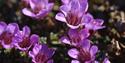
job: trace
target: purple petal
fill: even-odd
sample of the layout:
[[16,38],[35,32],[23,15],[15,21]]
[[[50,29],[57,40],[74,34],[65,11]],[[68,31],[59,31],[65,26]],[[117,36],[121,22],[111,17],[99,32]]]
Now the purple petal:
[[69,39],[70,37],[71,43],[72,45],[77,46],[78,44],[82,45],[80,44],[81,40],[84,40],[82,38],[84,37],[82,36],[81,36],[78,29],[69,29],[68,33]]
[[77,60],[72,60],[71,63],[81,63]]
[[86,39],[84,40],[82,40],[81,43],[82,47],[87,51],[89,51],[91,44],[90,45],[90,40]]
[[40,50],[44,53],[47,53],[49,50],[47,45],[46,44],[42,44],[42,48],[41,49],[43,50]]
[[63,4],[68,4],[70,1],[71,0],[61,0]]
[[93,28],[91,29],[96,30],[105,28],[105,26],[95,26],[97,25],[93,26]]
[[35,4],[33,0],[28,0],[30,4],[31,9],[35,9],[36,4]]
[[28,53],[30,57],[33,57],[31,58],[35,57],[34,53],[32,51],[28,51],[30,52]]
[[96,19],[92,22],[95,22],[91,25],[94,25],[93,30],[96,30],[101,29],[106,27],[101,25],[105,22],[101,19]]
[[65,36],[64,36],[60,38],[60,42],[64,43],[65,44],[71,44],[69,38]]
[[86,24],[85,27],[92,30],[96,30],[97,29],[94,25],[89,23],[90,24]]
[[52,9],[54,5],[54,3],[48,3],[46,8],[49,10],[53,10]]
[[42,44],[42,48],[41,53],[42,51],[45,55],[46,54],[47,57],[50,58],[51,58],[54,53],[54,49],[47,48],[49,47],[45,44]]
[[65,16],[61,13],[57,13],[55,17],[56,19],[62,22],[66,22]]
[[82,18],[82,24],[85,25],[89,23],[93,20],[93,16],[90,14],[89,13],[85,14]]
[[71,29],[75,29],[79,28],[81,24],[80,24],[76,26],[70,25],[70,24],[66,22],[67,26],[71,28]]
[[105,58],[103,62],[104,63],[111,63],[108,58]]
[[29,36],[31,32],[29,27],[28,26],[24,26],[26,27],[23,27],[23,31],[22,32],[23,36],[28,37]]
[[33,49],[34,56],[35,54],[36,56],[42,47],[41,45],[37,44],[36,43]]
[[33,16],[38,19],[41,18],[41,19],[48,14],[49,10],[45,9],[43,9],[39,11],[40,12],[35,15],[37,16]]
[[46,4],[48,4],[48,0],[42,0],[40,1]]
[[38,8],[43,8],[48,4],[48,0],[31,0],[29,1],[31,9],[34,10],[36,9],[34,8],[40,7]]
[[71,4],[71,11],[76,12],[79,10],[80,10],[80,5],[79,0],[71,0],[69,4],[70,6]]
[[41,2],[41,0],[31,0],[31,2],[37,4]]
[[56,50],[52,49],[49,48],[47,56],[49,57],[47,58],[50,58],[54,55],[55,51]]
[[100,63],[98,61],[94,61],[94,63]]
[[2,22],[0,22],[0,36],[2,34],[5,29],[7,25],[6,23]]
[[96,30],[101,29],[106,27],[101,25],[105,22],[103,20],[99,19],[94,19],[92,15],[88,13],[87,14],[83,16],[82,21],[82,25],[86,25],[84,26],[89,29]]
[[53,63],[53,62],[52,58],[51,60],[48,60],[47,63]]
[[73,58],[76,59],[78,58],[79,51],[77,49],[73,48],[74,49],[70,49],[68,52],[68,55]]
[[17,33],[19,30],[18,24],[14,23],[12,23],[8,24],[8,26],[6,27],[6,31],[11,33],[14,34],[12,33]]
[[95,27],[94,28],[95,24],[93,24],[94,19],[91,14],[87,14],[86,16],[82,16],[85,18],[82,20],[82,24],[85,25],[85,28],[92,29],[92,31]]
[[71,10],[71,7],[67,5],[64,5],[60,6],[60,9],[61,11],[64,15],[66,17],[68,12]]
[[86,61],[83,63],[92,63],[92,61]]
[[48,0],[32,0],[30,1],[36,5],[39,4],[43,5],[48,4]]
[[18,31],[13,38],[13,42],[18,43],[18,42],[22,42],[23,40],[23,38],[22,31]]
[[32,36],[31,34],[30,41],[34,43],[32,44],[39,43],[39,36],[35,34],[33,34]]
[[78,0],[81,2],[88,2],[88,0]]
[[35,14],[28,9],[27,8],[23,8],[25,9],[22,9],[22,13],[27,16],[33,17],[37,16]]
[[69,39],[70,37],[71,43],[72,45],[77,46],[81,40],[81,38],[78,32],[78,29],[69,29],[68,33]]
[[48,0],[32,0],[33,4],[34,2],[35,7],[39,7],[43,9],[44,8],[45,8],[48,3]]
[[104,22],[104,20],[100,19],[95,19],[95,20],[97,24],[98,25],[102,25]]
[[90,34],[88,29],[86,28],[81,30],[80,30],[79,34],[82,40],[83,39],[88,38]]
[[76,29],[69,29],[68,33],[69,37],[73,39],[78,38],[80,38],[78,34],[78,30]]
[[35,60],[35,58],[33,58],[32,61],[33,63],[37,63]]
[[98,49],[98,47],[94,45],[90,48],[90,52],[91,56],[93,56],[97,53]]
[[80,8],[81,12],[87,12],[88,8],[88,0],[79,0],[80,4]]

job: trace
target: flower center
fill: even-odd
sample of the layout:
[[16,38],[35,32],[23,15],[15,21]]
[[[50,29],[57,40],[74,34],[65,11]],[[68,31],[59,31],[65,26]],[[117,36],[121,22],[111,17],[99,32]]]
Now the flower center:
[[68,16],[66,18],[67,22],[71,25],[76,26],[80,24],[81,22],[81,17],[77,16],[79,15],[72,12],[68,13]]
[[15,36],[11,33],[7,32],[3,32],[0,37],[0,40],[4,41],[4,44],[8,44],[6,45],[11,44],[13,36]]
[[46,63],[47,59],[47,57],[45,56],[46,55],[41,52],[39,52],[35,57],[36,62],[41,63]]
[[83,62],[91,60],[91,56],[89,52],[84,50],[85,49],[80,49],[80,51],[79,58],[81,62]]
[[81,38],[79,34],[77,33],[75,33],[71,35],[70,38],[71,42],[75,44],[79,43],[81,40]]
[[70,42],[76,43],[80,42],[81,38],[80,40],[80,37],[72,37],[72,41]]
[[25,48],[30,46],[31,44],[29,37],[24,37],[23,41],[19,43],[20,47]]
[[37,4],[33,11],[36,15],[38,13],[44,8],[42,6],[38,4],[38,6]]

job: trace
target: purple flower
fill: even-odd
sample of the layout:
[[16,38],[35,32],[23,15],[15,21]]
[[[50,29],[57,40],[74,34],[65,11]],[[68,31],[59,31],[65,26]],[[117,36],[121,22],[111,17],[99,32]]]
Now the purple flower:
[[103,62],[104,63],[111,63],[108,58],[105,58]]
[[48,3],[48,0],[27,0],[29,1],[26,0],[26,2],[28,2],[30,6],[30,8],[25,8],[22,10],[23,14],[28,16],[31,17],[38,19],[42,19],[44,17],[52,10],[54,3]]
[[89,40],[85,42],[82,42],[82,47],[77,49],[75,48],[73,48],[68,51],[68,55],[74,59],[74,60],[71,61],[71,63],[91,63],[95,61],[95,56],[98,50],[97,46],[93,45],[93,46],[90,45],[90,41]]
[[11,23],[7,25],[3,22],[0,22],[0,41],[3,47],[6,48],[10,48],[14,47],[14,43],[15,37],[14,39],[15,35],[19,29],[18,26],[19,25],[15,23]]
[[82,22],[83,14],[84,16],[88,8],[88,4],[87,0],[63,0],[61,1],[65,4],[60,7],[61,12],[56,15],[55,18],[60,21],[63,22],[65,22],[70,28],[75,29],[82,25]]
[[[111,63],[108,58],[106,58],[101,62],[104,63]],[[99,61],[95,61],[94,63],[101,63]]]
[[24,29],[23,30],[18,32],[16,35],[15,40],[16,38],[15,42],[17,42],[15,44],[16,48],[17,48],[23,51],[28,50],[30,47],[39,42],[39,36],[35,34],[34,34],[30,36],[30,28],[26,26],[22,28]]
[[69,29],[68,34],[68,36],[65,36],[61,37],[60,41],[63,43],[68,44],[75,46],[79,45],[80,43],[86,41],[86,39],[89,37],[90,33],[89,35],[89,30],[87,29],[80,29],[82,30],[76,29]]
[[85,22],[82,23],[85,27],[86,28],[93,30],[96,30],[101,29],[106,27],[104,26],[102,26],[104,22],[102,19],[94,19],[92,15],[88,13],[85,15],[84,16],[83,21]]
[[54,53],[54,49],[48,48],[47,45],[43,44],[41,45],[37,44],[36,43],[34,47],[31,52],[30,50],[29,52],[29,56],[32,57],[32,61],[35,63],[53,63],[53,60],[51,59]]

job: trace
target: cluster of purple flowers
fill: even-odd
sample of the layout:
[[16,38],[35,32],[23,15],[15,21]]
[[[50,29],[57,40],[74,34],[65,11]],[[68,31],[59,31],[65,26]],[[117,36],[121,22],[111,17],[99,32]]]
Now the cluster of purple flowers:
[[[95,60],[96,56],[97,51],[98,53],[98,48],[96,45],[92,45],[91,43],[92,41],[88,39],[90,36],[91,35],[90,30],[96,31],[96,30],[104,28],[103,23],[104,21],[101,19],[94,19],[94,18],[91,14],[87,12],[88,8],[88,0],[61,0],[63,4],[64,5],[60,6],[60,11],[62,12],[56,13],[58,14],[54,17],[58,20],[62,22],[66,23],[69,28],[67,35],[60,38],[60,40],[63,44],[67,44],[71,46],[73,46],[73,48],[72,48],[68,51],[68,55],[73,59],[71,62],[72,63],[99,63],[99,62]],[[4,48],[8,49],[9,48],[14,48],[18,49],[22,51],[27,51],[29,52],[29,56],[32,58],[32,62],[37,63],[53,63],[53,61],[52,57],[54,54],[55,50],[51,48],[47,48],[49,47],[45,44],[40,44],[39,36],[35,34],[31,34],[30,28],[28,26],[24,26],[22,30],[20,30],[18,24],[14,23],[7,24],[3,22],[0,22],[0,45]],[[28,5],[28,7],[21,10],[23,14],[33,18],[39,19],[43,19],[52,9],[54,5],[54,3],[48,3],[48,0],[24,0]],[[107,59],[109,58],[105,58],[103,62],[104,63],[109,63],[111,62]]]
[[[98,51],[98,47],[95,45],[91,45],[91,41],[87,38],[89,37],[91,33],[90,34],[90,30],[96,31],[96,30],[104,28],[106,26],[102,26],[102,25],[104,21],[101,19],[94,19],[92,15],[91,14],[87,12],[88,6],[88,1],[86,0],[62,0],[63,5],[59,7],[61,12],[57,13],[58,14],[54,17],[58,20],[67,24],[67,25],[70,29],[68,31],[67,36],[65,36],[61,37],[60,41],[65,44],[68,44],[74,47],[75,48],[73,48],[68,51],[68,55],[74,59],[70,62],[73,63],[97,63],[99,62],[95,60],[96,56],[96,54]],[[110,61],[106,58],[107,59],[102,62],[104,63],[110,63]]]
[[35,34],[30,35],[32,34],[30,34],[31,32],[29,27],[28,26],[24,26],[22,30],[20,30],[18,24],[14,23],[11,23],[7,25],[6,23],[2,22],[0,22],[0,43],[2,47],[6,49],[15,48],[25,52],[29,52],[29,56],[32,57],[32,61],[35,63],[53,63],[53,60],[51,58],[53,55],[55,50],[51,48],[47,48],[49,47],[45,44],[40,44],[39,36]]

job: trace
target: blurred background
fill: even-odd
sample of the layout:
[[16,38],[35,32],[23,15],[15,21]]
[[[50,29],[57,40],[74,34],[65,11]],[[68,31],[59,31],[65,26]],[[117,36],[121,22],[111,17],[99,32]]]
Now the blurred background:
[[[125,0],[89,0],[89,8],[88,12],[91,13],[94,17],[95,18],[100,18],[104,20],[104,26],[106,26],[106,28],[96,31],[90,38],[93,42],[93,44],[95,44],[99,47],[99,51],[96,58],[98,59],[95,59],[101,61],[106,57],[108,57],[111,62],[112,63],[125,63]],[[18,23],[21,30],[25,25],[30,26],[32,34],[38,34],[41,38],[41,42],[47,43],[49,46],[57,49],[55,55],[53,56],[54,60],[54,63],[70,63],[71,59],[67,54],[68,49],[70,49],[71,48],[67,45],[64,45],[60,44],[59,39],[64,33],[66,33],[67,28],[66,24],[58,21],[55,18],[56,13],[59,12],[59,6],[62,4],[60,0],[50,0],[51,2],[55,2],[55,4],[52,11],[45,19],[41,20],[36,20],[22,14],[21,10],[25,7],[25,3],[20,0],[0,0],[0,21],[3,21],[7,23]],[[31,58],[30,58],[25,54],[28,54],[15,49],[8,50],[1,47],[0,48],[0,63],[31,63]]]

